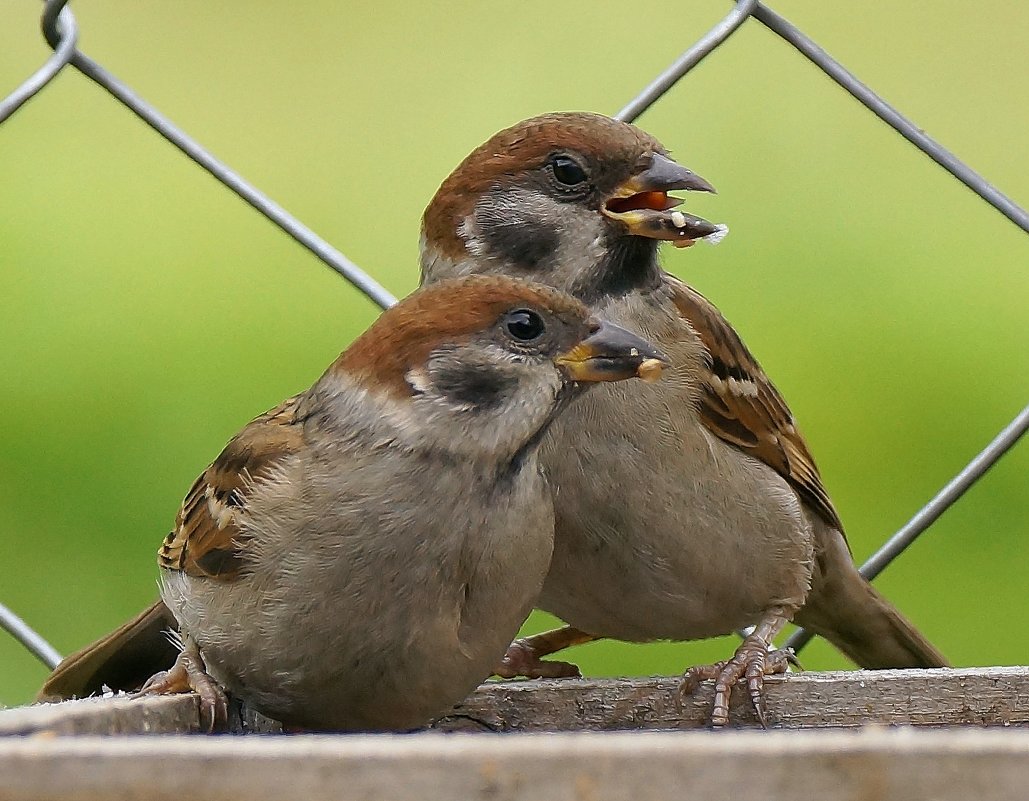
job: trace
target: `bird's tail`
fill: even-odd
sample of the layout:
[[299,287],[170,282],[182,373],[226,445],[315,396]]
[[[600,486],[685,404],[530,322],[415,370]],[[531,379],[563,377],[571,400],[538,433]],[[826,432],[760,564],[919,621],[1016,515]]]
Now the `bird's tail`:
[[873,669],[900,668],[931,668],[949,666],[946,658],[879,592],[860,574],[854,565],[841,534],[832,529],[819,532],[819,544],[823,546],[817,556],[817,566],[812,588],[805,605],[795,617],[794,621],[826,639],[861,667]]
[[158,601],[113,632],[64,659],[49,676],[36,700],[50,702],[98,694],[105,686],[113,690],[136,690],[155,673],[170,668],[180,650],[168,633],[178,627],[170,611],[162,601]]

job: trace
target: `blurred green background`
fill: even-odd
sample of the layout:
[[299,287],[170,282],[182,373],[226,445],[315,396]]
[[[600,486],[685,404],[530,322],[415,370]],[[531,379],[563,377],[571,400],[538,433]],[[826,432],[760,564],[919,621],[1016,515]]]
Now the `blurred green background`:
[[[377,313],[368,301],[191,163],[88,80],[70,69],[0,129],[0,597],[66,653],[110,630],[156,597],[155,553],[189,484],[234,432],[255,415],[307,385]],[[752,20],[640,121],[685,163],[717,185],[720,195],[691,198],[690,209],[732,228],[723,245],[665,253],[666,264],[720,305],[793,405],[845,522],[856,558],[863,559],[985,444],[1029,398],[1029,239],[890,131],[775,36]],[[549,109],[585,109],[613,113],[727,10],[728,3],[698,2],[669,6],[583,2],[413,4],[122,2],[75,2],[82,47],[219,156],[401,295],[416,286],[419,215],[441,180],[467,152],[499,128]],[[1022,204],[1029,203],[1029,5],[987,0],[917,4],[777,0],[773,5],[885,97]],[[883,588],[958,665],[1025,664],[1026,569],[1029,564],[1028,445],[1014,451],[879,581]],[[689,644],[591,644],[572,654],[588,675],[675,673],[691,663],[726,657],[733,639]],[[0,0],[0,91],[9,91],[45,59],[36,1]],[[0,704],[28,702],[46,672],[22,648],[0,632]],[[818,642],[802,655],[809,669],[844,667],[845,659]]]

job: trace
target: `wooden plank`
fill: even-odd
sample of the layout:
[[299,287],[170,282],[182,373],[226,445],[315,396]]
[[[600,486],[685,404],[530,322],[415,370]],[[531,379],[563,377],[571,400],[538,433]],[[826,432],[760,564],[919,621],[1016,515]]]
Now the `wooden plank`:
[[1029,731],[900,729],[872,728],[853,731],[799,732],[728,732],[572,733],[446,736],[439,734],[252,737],[73,738],[37,737],[0,739],[0,798],[9,801],[105,801],[113,799],[236,801],[390,799],[394,801],[576,801],[758,798],[770,801],[837,801],[863,799],[882,801],[1022,801],[1029,786]]
[[[960,725],[1029,726],[1029,667],[997,667],[966,669],[856,671],[795,673],[766,679],[766,699],[771,726],[790,729],[851,727],[871,724],[951,726]],[[628,680],[568,680],[485,684],[439,726],[448,730],[523,731],[648,729],[655,730],[707,727],[713,696],[713,683],[705,682],[692,697],[679,701],[679,678],[651,678]],[[732,694],[731,725],[751,729],[760,727],[744,690]]]
[[[998,726],[1029,726],[1029,667],[804,673],[769,678],[766,683],[769,717],[773,727],[789,729],[851,727],[872,724],[935,726],[975,725]],[[677,677],[623,680],[564,680],[487,683],[435,727],[444,731],[540,731],[682,729],[706,727],[711,706],[712,688],[709,682],[679,706]],[[131,700],[126,698],[94,699],[0,711],[0,735],[49,732],[59,734],[134,733],[184,733],[199,729],[196,700],[191,696]],[[277,725],[255,713],[237,710],[232,719],[233,732],[275,731]],[[734,695],[731,713],[734,727],[755,728],[758,724],[741,691]]]
[[43,704],[0,711],[0,735],[22,735],[39,734],[62,735],[110,735],[188,733],[199,731],[199,712],[198,699],[192,695],[131,699],[127,697],[91,698],[54,704]]
[[[0,711],[0,742],[3,736],[48,735],[107,735],[184,734],[200,732],[199,699],[194,694],[135,698],[122,694],[100,698],[90,698],[51,704],[41,704]],[[280,724],[234,702],[230,709],[230,732],[237,734],[252,734],[282,733]]]

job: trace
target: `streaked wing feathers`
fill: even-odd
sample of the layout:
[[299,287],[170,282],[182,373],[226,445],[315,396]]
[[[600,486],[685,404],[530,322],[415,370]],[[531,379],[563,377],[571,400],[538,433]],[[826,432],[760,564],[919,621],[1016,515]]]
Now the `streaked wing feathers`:
[[699,410],[702,421],[714,434],[770,466],[786,479],[825,521],[842,532],[842,524],[824,487],[815,462],[796,426],[788,406],[734,330],[715,307],[697,291],[673,276],[667,275],[676,307],[697,333],[708,352],[708,371],[704,381],[704,393]]
[[303,447],[302,418],[299,413],[299,395],[257,418],[232,439],[218,457],[194,483],[182,504],[174,528],[167,536],[158,553],[160,567],[229,582],[239,575],[245,564],[246,537],[240,530],[238,519],[248,489],[254,481],[265,477],[284,460]]

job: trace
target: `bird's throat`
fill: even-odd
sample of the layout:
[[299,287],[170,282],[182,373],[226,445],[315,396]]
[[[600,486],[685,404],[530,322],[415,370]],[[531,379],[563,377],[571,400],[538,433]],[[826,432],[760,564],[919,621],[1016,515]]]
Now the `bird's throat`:
[[602,298],[620,297],[634,291],[644,291],[656,288],[661,283],[661,272],[657,256],[658,240],[634,236],[622,236],[610,242],[600,260],[595,263],[590,271],[580,274],[569,288],[572,293],[589,306]]

